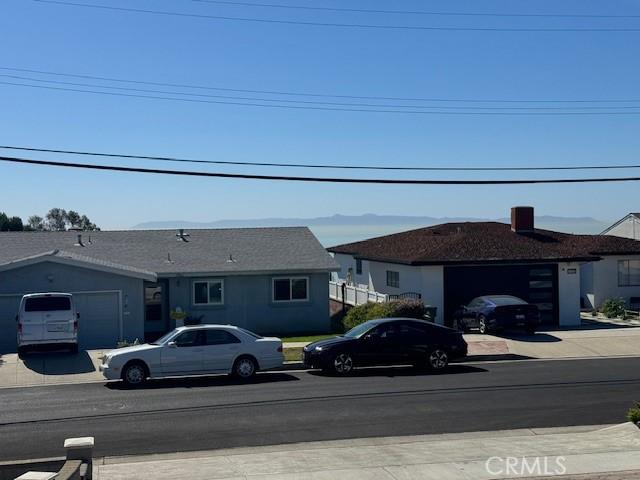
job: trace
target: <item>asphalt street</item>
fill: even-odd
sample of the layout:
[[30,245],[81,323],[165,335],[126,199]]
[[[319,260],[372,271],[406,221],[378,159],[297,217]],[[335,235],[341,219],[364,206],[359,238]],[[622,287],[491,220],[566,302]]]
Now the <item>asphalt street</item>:
[[408,368],[379,368],[362,370],[346,378],[324,376],[316,372],[277,372],[260,374],[251,383],[243,384],[224,376],[151,381],[141,389],[127,390],[118,383],[101,383],[0,389],[0,460],[63,456],[62,444],[66,437],[94,436],[96,440],[95,456],[144,454],[349,438],[614,423],[622,422],[629,406],[640,397],[640,358],[615,359],[534,361],[465,364],[452,365],[445,374],[420,373]]

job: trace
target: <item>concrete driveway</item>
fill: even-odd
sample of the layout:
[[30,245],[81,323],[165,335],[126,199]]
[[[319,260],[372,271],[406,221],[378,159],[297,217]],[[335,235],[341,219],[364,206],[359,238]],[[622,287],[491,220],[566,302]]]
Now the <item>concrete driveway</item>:
[[19,358],[17,354],[6,354],[0,355],[0,388],[8,387],[68,383],[80,383],[105,380],[98,370],[100,359],[106,350],[89,350],[73,354],[65,352],[36,352],[27,354],[23,359]]

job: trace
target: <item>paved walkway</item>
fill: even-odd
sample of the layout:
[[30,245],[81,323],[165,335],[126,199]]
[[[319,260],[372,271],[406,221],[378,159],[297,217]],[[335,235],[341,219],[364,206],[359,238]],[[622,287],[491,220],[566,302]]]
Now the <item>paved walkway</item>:
[[[565,469],[562,473],[573,474],[624,472],[629,475],[640,470],[640,429],[630,423],[607,427],[577,427],[546,429],[526,429],[506,431],[347,440],[248,448],[137,457],[109,457],[96,461],[94,468],[98,480],[121,480],[133,478],[140,480],[167,480],[176,478],[234,480],[291,480],[295,479],[316,480],[350,479],[355,480],[406,480],[410,479],[465,480],[482,480],[518,477],[543,477],[558,472],[559,464]],[[517,463],[507,472],[505,457],[514,457]],[[526,463],[529,467],[525,475],[518,474]],[[636,478],[617,475],[616,480]]]

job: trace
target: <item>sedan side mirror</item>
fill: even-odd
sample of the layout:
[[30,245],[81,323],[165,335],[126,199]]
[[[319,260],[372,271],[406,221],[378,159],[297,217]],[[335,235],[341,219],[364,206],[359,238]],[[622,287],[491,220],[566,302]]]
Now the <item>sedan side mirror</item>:
[[167,346],[170,348],[175,348],[177,347],[177,343],[176,345],[175,341],[171,341],[167,343]]

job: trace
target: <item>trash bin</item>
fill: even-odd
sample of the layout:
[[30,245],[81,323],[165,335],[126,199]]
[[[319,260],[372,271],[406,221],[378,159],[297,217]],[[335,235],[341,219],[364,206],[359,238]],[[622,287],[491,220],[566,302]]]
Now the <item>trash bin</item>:
[[437,313],[437,307],[433,306],[425,306],[425,310],[424,319],[430,321],[435,322],[436,317]]

